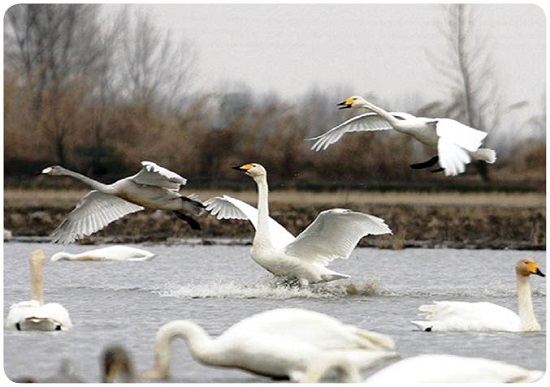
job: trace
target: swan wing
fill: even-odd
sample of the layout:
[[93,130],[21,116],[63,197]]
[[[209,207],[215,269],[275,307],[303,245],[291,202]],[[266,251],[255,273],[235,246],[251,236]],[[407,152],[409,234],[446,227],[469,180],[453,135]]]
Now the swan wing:
[[285,252],[289,255],[297,257],[314,263],[318,263],[326,266],[332,260],[338,258],[347,259],[361,238],[368,235],[392,234],[391,230],[385,223],[383,219],[370,215],[345,209],[332,209],[321,212],[313,222],[290,244],[286,247]]
[[470,127],[452,119],[443,118],[441,119],[437,119],[436,128],[436,132],[439,137],[451,142],[454,144],[471,152],[475,152],[481,145],[487,134],[487,133]]
[[319,312],[296,308],[279,308],[257,314],[243,320],[227,330],[224,336],[236,338],[249,335],[254,332],[267,334],[275,339],[292,341],[296,345],[310,345],[316,348],[325,350],[348,349],[394,349],[394,342],[389,336],[369,331],[350,325],[345,324],[335,318]]
[[419,307],[419,315],[427,320],[425,321],[413,321],[411,322],[425,331],[427,327],[433,330],[458,331],[515,330],[519,329],[519,316],[512,311],[502,306],[487,302],[438,301],[431,304],[423,305]]
[[447,382],[460,383],[505,383],[536,380],[536,376],[540,377],[540,372],[528,370],[518,366],[490,359],[442,354],[425,354],[404,359],[379,371],[366,380],[370,383],[379,383],[400,382],[409,384],[434,382],[443,383]]
[[186,185],[187,179],[165,168],[160,166],[153,162],[147,161],[141,161],[142,169],[135,175],[131,179],[139,184],[156,186],[173,190],[179,190],[181,186]]
[[439,164],[444,170],[445,175],[450,176],[455,176],[462,173],[466,170],[466,165],[471,162],[471,157],[467,150],[446,138],[439,138],[437,148],[438,148]]
[[69,244],[82,237],[90,235],[106,226],[112,222],[123,217],[128,214],[143,210],[143,207],[134,204],[112,195],[93,190],[83,197],[75,208],[51,235],[52,239],[54,243]]
[[[257,230],[258,214],[257,209],[250,205],[242,201],[226,195],[221,196],[223,197],[216,197],[209,199],[205,202],[206,210],[219,219],[234,219],[249,220],[255,228]],[[269,220],[269,229],[272,242],[278,246],[283,247],[295,240],[295,237],[279,223],[270,217]]]
[[[353,117],[320,135],[307,140],[316,140],[311,149],[317,151],[326,149],[332,144],[340,140],[340,139],[344,134],[359,131],[367,131],[388,130],[393,128],[385,119],[374,113],[371,112]],[[389,113],[400,118],[405,118],[406,113]]]

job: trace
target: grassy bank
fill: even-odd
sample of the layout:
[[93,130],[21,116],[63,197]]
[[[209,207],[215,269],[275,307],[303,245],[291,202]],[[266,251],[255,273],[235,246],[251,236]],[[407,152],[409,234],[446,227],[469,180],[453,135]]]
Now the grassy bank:
[[[427,247],[544,249],[546,244],[546,198],[544,193],[507,193],[499,192],[465,193],[454,192],[430,193],[337,191],[333,192],[273,191],[271,195],[271,215],[296,235],[308,225],[321,210],[336,207],[349,208],[382,217],[395,233],[391,236],[365,237],[359,245],[386,248]],[[247,221],[220,221],[206,213],[198,219],[202,227],[202,231],[194,231],[170,213],[155,213],[146,211],[130,215],[113,223],[83,242],[92,243],[99,241],[126,242],[162,242],[193,238],[197,238],[207,243],[217,238],[248,240],[253,236],[253,229]],[[83,190],[58,191],[54,190],[27,190],[9,189],[4,192],[4,227],[12,231],[14,237],[45,237],[56,227],[87,191]],[[209,190],[196,192],[202,200],[226,193],[255,205],[256,191],[233,192]]]

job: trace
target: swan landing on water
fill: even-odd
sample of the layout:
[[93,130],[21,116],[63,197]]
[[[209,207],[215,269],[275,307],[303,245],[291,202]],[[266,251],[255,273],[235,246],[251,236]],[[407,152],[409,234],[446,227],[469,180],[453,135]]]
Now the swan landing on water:
[[276,276],[297,281],[303,286],[310,284],[348,278],[350,276],[330,270],[326,266],[334,259],[347,259],[362,237],[370,235],[392,234],[391,230],[385,223],[383,219],[370,215],[345,209],[332,209],[321,212],[313,222],[296,238],[282,226],[269,216],[267,172],[261,164],[251,163],[234,168],[253,178],[257,185],[258,193],[258,205],[257,209],[239,200],[227,196],[211,198],[205,202],[206,210],[219,219],[245,219],[250,221],[256,229],[251,251],[252,259],[262,267]]

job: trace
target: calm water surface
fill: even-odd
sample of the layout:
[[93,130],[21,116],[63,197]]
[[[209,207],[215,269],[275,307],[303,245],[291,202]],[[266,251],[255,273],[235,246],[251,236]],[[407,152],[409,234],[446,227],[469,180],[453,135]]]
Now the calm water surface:
[[[436,300],[490,301],[516,310],[514,264],[524,255],[534,257],[546,274],[545,252],[435,249],[408,249],[399,251],[357,248],[348,261],[334,261],[330,267],[337,271],[352,275],[351,280],[344,280],[300,290],[277,286],[269,275],[250,259],[248,246],[133,245],[156,253],[158,257],[146,262],[47,262],[44,274],[45,302],[60,302],[70,313],[75,328],[65,332],[23,332],[4,330],[4,372],[9,379],[24,376],[43,377],[55,374],[63,359],[71,359],[76,372],[89,382],[100,382],[100,359],[102,350],[108,345],[118,343],[128,347],[138,372],[147,370],[153,363],[153,342],[156,331],[163,323],[176,319],[190,319],[201,325],[213,336],[219,335],[233,324],[255,313],[281,307],[305,308],[326,313],[345,322],[392,336],[402,357],[426,353],[447,353],[469,356],[478,356],[505,361],[532,369],[546,370],[546,278],[535,276],[531,278],[536,315],[544,331],[536,333],[432,333],[415,331],[409,320],[416,318],[418,305]],[[30,299],[30,289],[28,257],[31,250],[41,247],[49,256],[63,249],[53,244],[8,242],[4,244],[4,319],[11,304]],[[203,366],[191,358],[182,340],[173,343],[172,382],[246,382],[267,383],[271,380],[240,371]],[[64,251],[75,253],[104,246],[70,245]]]

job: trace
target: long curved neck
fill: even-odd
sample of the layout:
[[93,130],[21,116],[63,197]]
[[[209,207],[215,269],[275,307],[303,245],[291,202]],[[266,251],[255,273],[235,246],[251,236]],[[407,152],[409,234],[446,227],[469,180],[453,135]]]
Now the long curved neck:
[[171,343],[176,338],[181,338],[186,342],[193,357],[201,362],[211,365],[218,365],[219,363],[216,353],[215,341],[211,338],[205,330],[193,322],[185,320],[175,320],[164,325],[158,330],[155,341],[155,363],[153,370],[162,378],[167,378],[169,375],[169,371],[171,360]]
[[388,112],[381,108],[375,105],[368,101],[365,100],[361,102],[361,104],[357,106],[360,107],[368,109],[372,111],[383,118],[391,124],[392,126],[399,123],[399,120],[392,115]]
[[31,280],[31,296],[33,300],[37,301],[42,305],[44,301],[43,296],[43,267],[45,258],[44,254],[38,251],[33,251],[30,258]]
[[262,237],[269,238],[269,213],[268,190],[267,176],[259,176],[254,179],[256,181],[258,190],[258,227],[256,237]]
[[541,329],[534,312],[532,301],[530,282],[528,276],[518,275],[517,276],[518,313],[520,318],[521,329],[525,331],[533,331]]
[[110,190],[110,186],[97,181],[90,178],[79,173],[63,168],[61,170],[63,175],[69,176],[78,179],[92,188],[101,192],[107,192],[107,194]]

